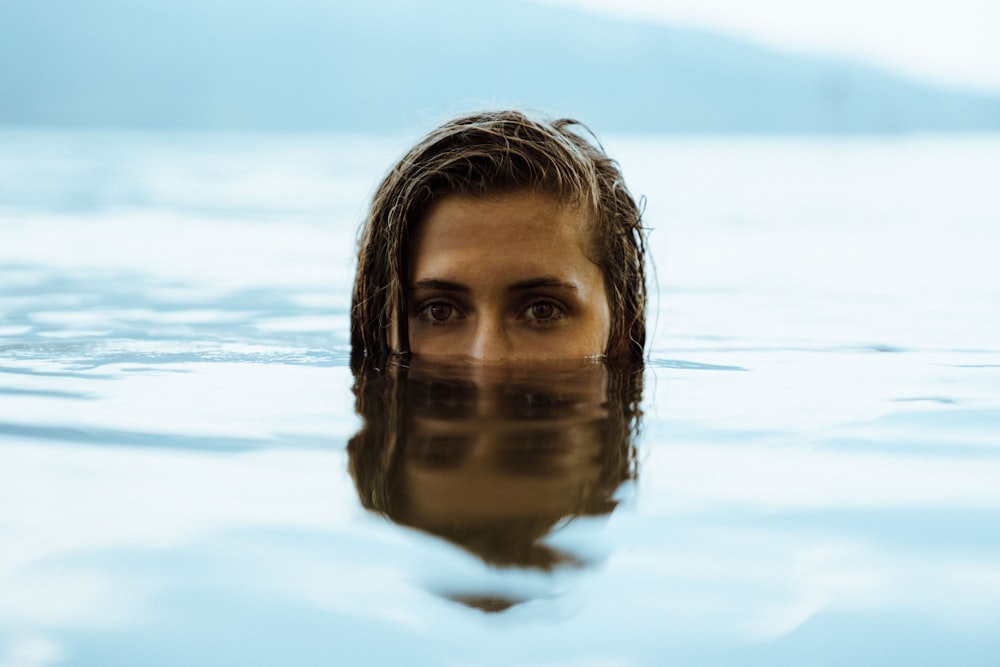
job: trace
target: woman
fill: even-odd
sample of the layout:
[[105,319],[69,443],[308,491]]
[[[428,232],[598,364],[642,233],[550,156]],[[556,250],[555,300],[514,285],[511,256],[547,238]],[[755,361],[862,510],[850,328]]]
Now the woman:
[[361,233],[352,307],[352,350],[354,359],[412,353],[425,357],[460,357],[482,362],[600,357],[641,362],[645,337],[644,242],[639,208],[625,185],[620,170],[599,145],[578,132],[584,127],[572,120],[538,121],[513,110],[458,117],[430,133],[396,164],[378,187]]

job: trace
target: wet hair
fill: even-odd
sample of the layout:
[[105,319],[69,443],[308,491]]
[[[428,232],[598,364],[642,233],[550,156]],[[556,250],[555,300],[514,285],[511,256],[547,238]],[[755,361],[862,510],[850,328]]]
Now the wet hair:
[[[431,132],[399,160],[377,188],[359,238],[358,262],[352,298],[351,317],[352,359],[408,352],[407,302],[406,289],[412,238],[433,205],[451,195],[483,197],[526,190],[551,196],[563,204],[580,208],[592,228],[593,252],[604,276],[611,317],[606,357],[641,362],[644,350],[646,289],[644,268],[645,246],[640,207],[627,188],[620,169],[586,127],[573,119],[537,120],[515,110],[472,114],[451,120]],[[398,349],[393,349],[393,326]]]

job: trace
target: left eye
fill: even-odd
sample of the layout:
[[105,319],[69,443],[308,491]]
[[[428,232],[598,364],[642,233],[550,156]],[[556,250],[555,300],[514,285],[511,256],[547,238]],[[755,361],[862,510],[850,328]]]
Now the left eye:
[[538,301],[530,305],[527,309],[526,313],[530,319],[544,321],[556,318],[562,313],[557,305],[548,301]]

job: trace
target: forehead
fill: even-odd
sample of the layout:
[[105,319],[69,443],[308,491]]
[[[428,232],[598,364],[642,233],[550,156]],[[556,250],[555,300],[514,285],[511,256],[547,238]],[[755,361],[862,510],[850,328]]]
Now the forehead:
[[412,258],[428,260],[443,253],[459,252],[493,258],[500,251],[536,254],[542,252],[564,253],[578,251],[590,257],[593,243],[589,217],[581,206],[564,202],[552,195],[534,192],[518,191],[487,196],[451,195],[440,199],[428,210],[416,232],[411,246]]

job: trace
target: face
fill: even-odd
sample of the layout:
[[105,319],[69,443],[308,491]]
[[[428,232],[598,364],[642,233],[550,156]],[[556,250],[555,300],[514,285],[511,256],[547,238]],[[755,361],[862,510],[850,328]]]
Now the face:
[[589,225],[582,213],[543,194],[524,192],[484,198],[460,196],[445,197],[430,210],[414,238],[408,288],[408,317],[410,352],[423,356],[460,356],[483,362],[543,359],[576,359],[604,355],[610,328],[610,313],[602,271],[592,258]]

